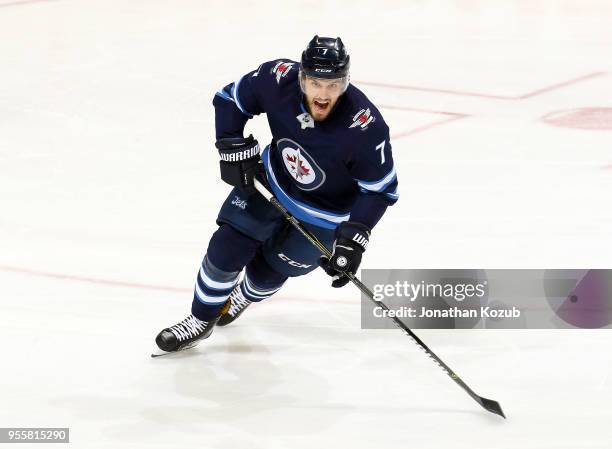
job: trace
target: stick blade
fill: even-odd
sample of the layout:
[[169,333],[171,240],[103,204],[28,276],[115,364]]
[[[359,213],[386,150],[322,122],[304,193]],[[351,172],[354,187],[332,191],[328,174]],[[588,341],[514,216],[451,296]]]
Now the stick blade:
[[489,399],[481,397],[479,397],[480,399],[479,401],[482,406],[488,411],[492,413],[496,414],[504,418],[505,419],[506,417],[502,410],[500,404],[496,401]]

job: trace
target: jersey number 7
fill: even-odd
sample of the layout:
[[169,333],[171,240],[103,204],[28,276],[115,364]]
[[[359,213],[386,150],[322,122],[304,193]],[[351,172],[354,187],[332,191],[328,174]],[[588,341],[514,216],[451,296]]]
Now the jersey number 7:
[[385,161],[384,149],[386,141],[385,140],[380,143],[380,144],[376,146],[376,150],[380,150],[381,152],[381,165],[383,165]]

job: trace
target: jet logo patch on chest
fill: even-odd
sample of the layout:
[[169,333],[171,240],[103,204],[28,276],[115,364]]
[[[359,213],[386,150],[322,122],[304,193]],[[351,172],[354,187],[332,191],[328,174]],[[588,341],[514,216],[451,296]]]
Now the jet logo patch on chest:
[[371,112],[369,108],[365,109],[361,109],[353,118],[352,124],[348,128],[353,128],[358,126],[362,129],[366,129],[371,122],[375,121],[375,117],[371,115]]
[[298,144],[290,139],[285,139],[278,140],[277,146],[287,172],[296,183],[301,190],[310,191],[320,187],[324,182],[326,177],[325,173],[308,153]]

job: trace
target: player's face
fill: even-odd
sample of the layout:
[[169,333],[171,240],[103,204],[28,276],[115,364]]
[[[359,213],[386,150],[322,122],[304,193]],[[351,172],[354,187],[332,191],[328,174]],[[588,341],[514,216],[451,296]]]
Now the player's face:
[[344,83],[342,78],[338,79],[323,79],[310,77],[306,76],[304,81],[303,86],[308,108],[311,115],[315,121],[322,121],[326,119],[342,93],[344,89]]

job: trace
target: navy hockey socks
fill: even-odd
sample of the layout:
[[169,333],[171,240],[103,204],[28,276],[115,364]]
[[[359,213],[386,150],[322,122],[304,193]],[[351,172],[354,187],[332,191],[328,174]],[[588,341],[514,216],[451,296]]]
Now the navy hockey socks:
[[200,267],[195,285],[192,306],[192,315],[203,321],[208,321],[215,318],[220,312],[237,282],[243,268],[254,256],[260,243],[240,233],[225,223],[212,236],[205,256]]

